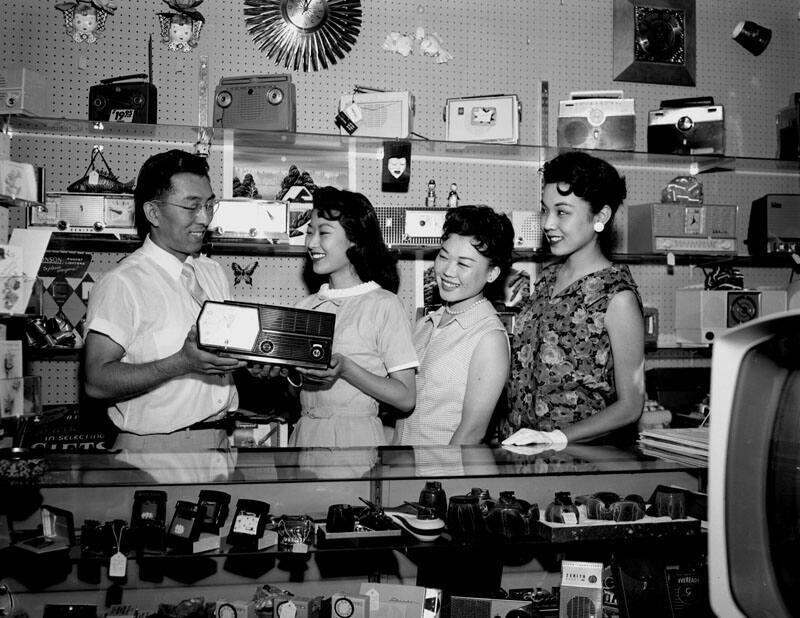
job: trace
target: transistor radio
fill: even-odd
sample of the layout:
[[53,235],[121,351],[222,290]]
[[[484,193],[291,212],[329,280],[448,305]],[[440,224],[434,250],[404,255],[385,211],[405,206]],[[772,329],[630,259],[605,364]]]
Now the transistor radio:
[[635,150],[635,119],[634,98],[624,99],[622,91],[589,91],[587,92],[571,92],[569,100],[560,101],[557,129],[557,145],[563,147],[590,149]]
[[649,153],[692,155],[715,154],[720,155],[724,154],[725,142],[724,111],[723,106],[715,105],[711,97],[692,98],[661,101],[661,109],[649,111],[647,140]]
[[296,126],[295,87],[289,74],[238,76],[221,78],[215,92],[213,119],[213,127],[235,128],[293,132]]
[[105,121],[148,124],[157,124],[157,89],[150,81],[138,81],[124,82],[123,80],[146,78],[146,73],[103,79],[99,85],[92,86],[89,91],[89,119],[96,121]]
[[136,236],[134,197],[129,194],[87,193],[47,192],[45,204],[28,210],[28,227],[48,227],[60,232],[83,233],[98,233]]
[[415,98],[408,90],[399,92],[367,92],[350,94],[340,97],[338,112],[345,114],[352,123],[353,130],[347,129],[344,123],[337,122],[342,135],[353,134],[357,136],[364,136],[390,138],[407,138],[413,130],[413,124],[415,109]]
[[211,238],[217,238],[264,239],[274,241],[288,242],[289,210],[288,202],[240,198],[219,199],[218,207],[208,228]]
[[800,194],[767,194],[752,202],[748,227],[748,234],[746,242],[750,254],[754,256],[761,256],[774,253],[800,254]]
[[447,99],[444,111],[444,119],[446,123],[446,141],[517,143],[519,139],[519,125],[521,121],[522,109],[517,95],[495,95],[497,96],[457,98]]
[[335,315],[331,313],[286,307],[229,301],[205,301],[197,319],[198,341],[200,347],[227,356],[260,363],[312,368],[323,368],[327,366],[331,356],[335,322]]
[[646,203],[628,206],[628,251],[632,253],[650,253],[721,254],[725,255],[736,254],[736,235],[737,205],[684,204],[680,203]]

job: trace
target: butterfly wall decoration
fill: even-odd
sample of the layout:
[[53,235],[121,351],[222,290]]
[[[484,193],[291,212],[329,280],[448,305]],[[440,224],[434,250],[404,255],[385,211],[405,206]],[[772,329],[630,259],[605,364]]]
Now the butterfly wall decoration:
[[232,268],[234,275],[234,286],[238,285],[243,281],[247,284],[253,286],[252,277],[253,273],[260,263],[256,261],[244,267],[235,262],[232,263]]

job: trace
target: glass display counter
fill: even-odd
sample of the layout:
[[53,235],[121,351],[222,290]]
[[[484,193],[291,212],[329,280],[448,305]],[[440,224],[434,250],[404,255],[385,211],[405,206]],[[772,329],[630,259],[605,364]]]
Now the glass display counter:
[[[318,526],[324,525],[329,505],[346,503],[365,510],[368,504],[392,509],[417,500],[428,481],[437,480],[448,497],[466,495],[478,487],[494,497],[507,490],[529,503],[538,504],[541,514],[557,492],[569,492],[574,496],[605,491],[649,497],[659,485],[679,485],[690,490],[702,489],[705,469],[642,456],[638,451],[599,446],[570,445],[558,452],[530,448],[513,451],[482,446],[458,447],[395,447],[336,449],[245,449],[174,452],[19,453],[19,470],[26,466],[30,474],[15,477],[14,467],[4,466],[2,479],[10,526],[4,540],[2,581],[13,591],[18,604],[36,616],[44,603],[90,603],[102,607],[111,589],[126,602],[154,608],[153,600],[175,603],[202,593],[207,599],[249,599],[265,581],[301,594],[331,594],[341,589],[356,591],[361,580],[415,583],[417,576],[446,559],[473,565],[475,560],[486,561],[486,583],[507,568],[525,580],[555,556],[569,555],[590,557],[619,545],[619,540],[585,539],[582,543],[549,539],[533,530],[516,538],[476,538],[456,542],[446,531],[433,542],[421,542],[407,532],[375,539],[363,537],[334,544],[311,534],[306,543],[243,548],[227,544],[234,527],[238,504],[266,503],[273,522],[285,517],[306,516]],[[163,493],[163,524],[169,532],[185,503],[198,504],[202,492],[212,490],[230,497],[229,513],[219,527],[218,545],[200,553],[163,546],[163,551],[138,552],[132,544],[121,543],[126,565],[124,578],[109,576],[110,549],[103,555],[87,553],[89,529],[108,525],[134,527],[140,497],[148,492]],[[17,544],[36,534],[43,505],[71,515],[75,538],[69,550],[44,555],[20,550]],[[705,539],[698,525],[690,535],[678,532],[622,542],[652,548],[682,546],[693,552],[701,551]]]

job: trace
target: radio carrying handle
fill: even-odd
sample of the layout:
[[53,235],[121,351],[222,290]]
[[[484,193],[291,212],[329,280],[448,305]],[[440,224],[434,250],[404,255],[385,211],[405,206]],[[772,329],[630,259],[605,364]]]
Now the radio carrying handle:
[[103,79],[99,81],[102,84],[109,84],[117,82],[126,80],[140,78],[145,79],[149,76],[143,72],[138,74],[134,74]]
[[713,97],[709,96],[703,97],[693,97],[676,99],[662,100],[660,104],[660,108],[676,108],[696,106],[711,106],[715,105]]

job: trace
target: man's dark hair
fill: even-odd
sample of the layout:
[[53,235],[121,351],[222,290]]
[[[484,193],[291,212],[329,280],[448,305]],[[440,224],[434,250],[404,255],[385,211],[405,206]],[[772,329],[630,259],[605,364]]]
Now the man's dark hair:
[[209,178],[209,168],[206,158],[178,149],[174,149],[169,151],[153,155],[144,163],[139,172],[134,192],[135,206],[135,220],[138,233],[143,240],[150,231],[150,223],[144,213],[144,203],[159,198],[172,188],[172,176],[181,173],[186,173]]

